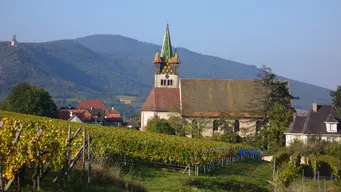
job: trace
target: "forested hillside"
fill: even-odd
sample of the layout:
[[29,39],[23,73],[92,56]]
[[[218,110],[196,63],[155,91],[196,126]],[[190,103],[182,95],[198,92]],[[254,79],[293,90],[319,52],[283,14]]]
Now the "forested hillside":
[[[114,105],[127,115],[132,114],[134,110],[138,110],[153,86],[153,66],[152,61],[156,51],[160,49],[159,45],[141,42],[127,37],[116,35],[95,35],[71,40],[64,40],[40,43],[20,43],[18,47],[9,47],[7,42],[0,42],[0,98],[2,102],[14,86],[23,81],[31,83],[44,88],[51,93],[59,105],[70,103],[76,103],[84,98],[93,99],[101,99],[109,105]],[[258,71],[254,65],[247,65],[211,56],[204,55],[190,51],[184,48],[177,48],[181,60],[180,69],[180,77],[205,78],[244,79],[254,79]],[[330,103],[329,90],[324,88],[296,81],[290,80],[292,94],[302,99],[294,102],[296,108],[308,109],[312,102],[325,103]],[[134,104],[134,108],[119,103],[116,95],[127,95],[138,96]]]

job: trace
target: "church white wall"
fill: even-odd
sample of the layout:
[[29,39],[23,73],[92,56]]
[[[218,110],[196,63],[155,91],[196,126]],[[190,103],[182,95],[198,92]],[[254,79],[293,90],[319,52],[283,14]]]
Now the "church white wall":
[[[256,133],[256,121],[251,119],[245,118],[243,119],[239,119],[239,132],[237,132],[238,135],[242,137],[253,135]],[[210,137],[214,134],[212,133],[219,133],[221,134],[225,131],[222,131],[219,127],[217,131],[213,131],[213,121],[215,120],[219,120],[219,118],[198,118],[200,119],[193,117],[187,117],[186,120],[191,123],[194,119],[198,119],[198,121],[202,121],[205,122],[205,126],[206,125],[202,134],[203,137]],[[230,122],[232,126],[234,124],[234,120],[232,120]],[[188,137],[191,137],[189,134]]]
[[[166,74],[159,74],[155,75],[155,81],[154,79],[155,85],[155,87],[165,87],[174,88],[178,88],[178,75],[168,75],[168,79],[166,78]],[[163,79],[168,80],[172,80],[172,85],[161,85],[161,80]]]

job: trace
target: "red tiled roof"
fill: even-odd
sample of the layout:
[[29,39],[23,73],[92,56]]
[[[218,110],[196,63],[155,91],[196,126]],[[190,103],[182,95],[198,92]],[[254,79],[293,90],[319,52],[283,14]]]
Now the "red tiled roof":
[[179,112],[180,110],[180,97],[179,88],[159,88],[154,87],[150,93],[146,101],[143,106],[142,105],[141,111],[149,111],[168,112]]
[[58,118],[61,119],[65,120],[69,120],[71,116],[70,117],[70,112],[74,113],[73,114],[78,116],[78,118],[79,118],[83,121],[90,121],[91,119],[91,115],[87,110],[73,109],[63,109],[58,112]]
[[162,60],[161,60],[159,52],[158,51],[155,55],[155,57],[153,62],[154,64],[158,63],[162,63]]
[[118,113],[109,113],[107,116],[107,118],[120,118],[120,113],[116,114]]
[[77,108],[82,109],[88,109],[93,107],[93,108],[105,110],[107,112],[109,112],[109,110],[101,100],[82,100],[84,101],[80,102],[78,106],[77,107]]
[[120,114],[120,112],[114,108],[112,106],[111,112],[110,110],[110,114]]
[[111,113],[107,114],[107,118],[120,118],[121,116],[120,117],[120,112],[113,107],[112,107],[110,112]]

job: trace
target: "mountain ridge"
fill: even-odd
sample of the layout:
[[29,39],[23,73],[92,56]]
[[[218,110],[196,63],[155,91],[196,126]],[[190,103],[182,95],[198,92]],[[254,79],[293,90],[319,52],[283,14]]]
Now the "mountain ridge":
[[[141,41],[120,35],[104,35],[99,34],[86,36],[74,39],[66,39],[50,41],[39,43],[19,43],[19,47],[9,47],[7,42],[0,42],[0,88],[2,100],[8,95],[10,89],[20,81],[27,81],[43,87],[50,91],[55,98],[64,100],[88,98],[98,98],[113,104],[119,105],[116,95],[139,95],[134,106],[137,111],[148,95],[153,86],[154,76],[152,61],[157,50],[161,49],[160,45]],[[181,62],[180,67],[180,78],[211,78],[234,79],[254,79],[256,74],[259,70],[256,66],[241,63],[210,55],[194,52],[182,47],[177,48]],[[302,99],[294,102],[296,108],[308,109],[312,102],[323,103],[330,103],[329,89],[279,76],[280,79],[289,79],[293,96],[298,96]]]

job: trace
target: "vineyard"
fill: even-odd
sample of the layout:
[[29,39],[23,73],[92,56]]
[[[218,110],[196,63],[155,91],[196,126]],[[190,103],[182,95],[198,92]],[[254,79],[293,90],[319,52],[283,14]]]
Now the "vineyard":
[[[51,169],[57,170],[62,169],[65,164],[68,148],[72,159],[76,155],[78,150],[82,145],[82,137],[75,137],[71,146],[68,145],[69,129],[73,132],[80,128],[85,128],[94,138],[91,144],[93,156],[100,156],[106,154],[118,155],[146,161],[180,165],[207,165],[213,162],[220,162],[229,160],[233,157],[244,154],[246,149],[253,149],[246,145],[217,142],[206,140],[193,139],[139,131],[121,128],[108,127],[85,124],[72,123],[67,121],[0,111],[0,159],[2,170],[2,175],[5,181],[12,179],[19,170],[21,166],[28,162],[33,166],[41,164],[48,164]],[[245,151],[241,154],[242,149]]]

